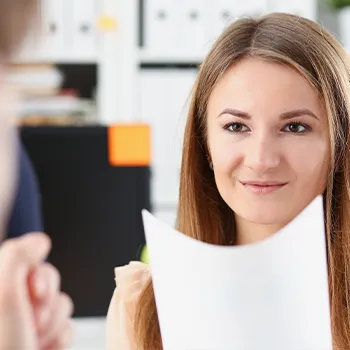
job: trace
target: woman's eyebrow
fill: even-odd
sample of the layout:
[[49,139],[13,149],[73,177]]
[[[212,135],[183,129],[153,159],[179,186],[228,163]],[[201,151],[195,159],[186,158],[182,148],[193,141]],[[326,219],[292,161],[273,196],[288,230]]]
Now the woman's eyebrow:
[[320,119],[314,113],[308,109],[298,109],[296,110],[295,110],[287,112],[281,114],[280,118],[283,120],[294,118],[299,116],[306,115],[310,116],[318,120]]
[[[318,120],[320,119],[313,112],[308,109],[296,109],[298,110],[294,110],[282,113],[280,116],[280,119],[283,120],[291,119],[296,117],[304,115],[308,115]],[[243,119],[249,120],[252,118],[250,114],[236,109],[229,108],[225,108],[218,116],[219,117],[224,114],[228,114],[239,117]]]
[[247,119],[247,120],[251,119],[251,115],[245,112],[230,108],[226,108],[217,116],[219,117],[224,114],[228,114],[239,117],[243,119]]

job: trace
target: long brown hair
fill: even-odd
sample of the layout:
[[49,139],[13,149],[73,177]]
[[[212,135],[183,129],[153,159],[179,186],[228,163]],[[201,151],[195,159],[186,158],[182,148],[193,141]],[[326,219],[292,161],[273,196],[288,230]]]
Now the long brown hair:
[[[333,36],[318,24],[306,19],[289,14],[273,13],[260,18],[242,18],[230,25],[219,38],[202,64],[193,91],[184,138],[177,229],[190,236],[202,241],[221,245],[232,244],[234,237],[234,214],[220,196],[216,186],[213,174],[208,163],[208,154],[206,144],[206,113],[208,101],[215,86],[230,67],[244,57],[256,57],[292,67],[305,77],[318,93],[327,111],[331,149],[329,175],[324,200],[327,241],[332,330],[334,343],[341,349],[350,349],[350,184],[349,115],[350,86],[349,62],[346,53]],[[140,297],[135,323],[135,336],[141,350],[155,350],[162,349],[160,332],[151,280]]]

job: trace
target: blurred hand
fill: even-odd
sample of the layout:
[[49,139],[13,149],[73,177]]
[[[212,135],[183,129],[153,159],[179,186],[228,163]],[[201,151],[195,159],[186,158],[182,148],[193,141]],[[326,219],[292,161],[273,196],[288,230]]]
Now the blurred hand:
[[48,257],[51,244],[47,236],[38,233],[36,234],[29,234],[20,238],[5,241],[0,247],[0,350],[7,350],[17,349],[26,350],[44,350],[63,349],[69,346],[72,340],[73,334],[72,322],[70,318],[73,310],[72,302],[68,296],[60,292],[60,279],[57,270],[49,264],[41,262]]

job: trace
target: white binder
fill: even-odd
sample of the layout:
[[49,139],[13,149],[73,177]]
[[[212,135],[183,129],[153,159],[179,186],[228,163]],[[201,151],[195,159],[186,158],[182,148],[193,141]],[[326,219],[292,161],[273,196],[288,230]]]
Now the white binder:
[[206,14],[206,22],[205,27],[206,31],[206,35],[207,51],[211,48],[214,43],[224,30],[232,21],[234,14],[234,5],[235,1],[219,0],[215,1],[209,0],[205,0]]
[[144,37],[145,41],[145,50],[149,55],[160,56],[168,56],[176,52],[177,48],[174,44],[176,43],[178,37],[177,32],[179,23],[177,23],[174,8],[179,5],[173,0],[145,0],[145,10],[144,27],[145,33]]
[[317,20],[317,0],[300,0],[286,1],[274,0],[270,0],[270,7],[269,5],[270,12],[281,12],[294,14],[311,19],[312,20]]
[[43,26],[42,37],[40,41],[40,45],[38,51],[38,56],[44,60],[54,61],[59,60],[67,54],[68,44],[66,32],[68,23],[68,19],[65,15],[65,8],[68,2],[60,0],[42,0],[41,4],[42,8],[42,24]]
[[[96,57],[97,53],[97,23],[98,9],[97,0],[72,0],[72,5],[71,19],[73,24],[72,27],[71,39],[72,51],[75,58],[89,59]],[[68,12],[66,17],[69,17]]]
[[205,27],[206,29],[206,39],[208,49],[228,26],[235,20],[241,17],[259,16],[268,13],[268,0],[246,0],[242,1],[238,0],[205,0],[205,6],[207,10],[206,23]]
[[185,57],[197,57],[202,55],[205,51],[207,39],[206,40],[207,10],[203,0],[188,0],[186,1],[181,1],[177,2],[173,9],[177,29],[176,34],[177,32],[176,49],[181,52],[178,52]]
[[167,70],[159,69],[149,69],[141,71],[141,102],[140,107],[141,121],[151,124],[152,136],[152,172],[151,195],[152,204],[157,208],[166,207],[175,207],[178,199],[178,192],[182,151],[182,143],[185,123],[187,116],[187,108],[186,103],[197,73],[196,69],[191,70],[171,69]]
[[233,1],[225,0],[224,3],[231,9],[234,18],[238,17],[247,16],[259,16],[267,13],[269,5],[268,4],[268,0],[250,0],[238,1],[240,0]]

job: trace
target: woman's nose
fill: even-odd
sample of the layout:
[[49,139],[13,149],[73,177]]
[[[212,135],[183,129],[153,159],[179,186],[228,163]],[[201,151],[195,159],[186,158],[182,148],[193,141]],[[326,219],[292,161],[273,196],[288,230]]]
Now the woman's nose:
[[250,137],[246,146],[244,157],[244,164],[248,167],[257,172],[265,172],[271,169],[278,167],[280,163],[281,157],[281,150],[279,146],[276,141],[271,136],[265,135],[259,135]]

